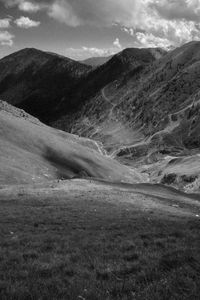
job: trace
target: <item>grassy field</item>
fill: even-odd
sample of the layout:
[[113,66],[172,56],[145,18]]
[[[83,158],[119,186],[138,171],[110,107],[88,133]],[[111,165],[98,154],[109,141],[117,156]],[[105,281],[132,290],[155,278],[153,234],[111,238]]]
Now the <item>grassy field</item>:
[[[97,190],[88,188],[87,191],[61,192],[55,190],[50,194],[45,192],[28,194],[22,189],[12,196],[0,196],[0,299],[30,300],[73,299],[81,300],[110,299],[159,299],[200,299],[200,219],[186,214],[174,214],[155,209],[149,205],[148,197],[117,190],[107,191],[101,192]],[[146,206],[135,205],[141,201],[146,202]],[[159,203],[165,200],[153,199]],[[129,198],[135,201],[124,201]]]

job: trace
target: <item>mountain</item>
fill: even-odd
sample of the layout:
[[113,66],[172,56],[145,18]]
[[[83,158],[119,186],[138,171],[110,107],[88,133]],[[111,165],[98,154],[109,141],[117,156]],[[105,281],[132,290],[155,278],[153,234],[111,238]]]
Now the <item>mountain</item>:
[[[52,124],[56,127],[101,141],[109,154],[127,164],[137,166],[150,175],[150,179],[160,182],[167,182],[166,177],[170,177],[174,170],[174,185],[187,187],[191,183],[199,188],[199,174],[195,168],[191,168],[190,172],[187,171],[188,163],[192,159],[194,165],[199,166],[200,130],[200,85],[199,81],[200,75],[200,42],[191,42],[165,54],[149,63],[139,65],[118,76],[116,81],[112,80],[100,88],[99,92],[82,106],[81,110],[72,115],[63,117]],[[177,157],[181,157],[177,169],[169,167],[168,163]],[[107,67],[118,57],[114,56],[102,69]]]
[[[80,80],[74,90],[72,90],[71,97],[77,101],[80,105],[77,110],[77,106],[75,112],[80,111],[80,106],[88,103],[94,97],[100,93],[103,88],[112,83],[116,84],[117,80],[120,80],[120,78],[125,78],[127,73],[134,72],[132,73],[137,73],[144,69],[146,66],[154,61],[159,57],[163,55],[163,52],[159,49],[143,49],[129,48],[131,49],[126,49],[112,57],[107,63],[103,65],[98,67],[91,71],[84,77]],[[61,116],[64,115],[67,110],[65,107],[65,102],[63,102],[61,107],[60,105]]]
[[101,153],[101,148],[96,142],[63,132],[47,126],[43,124],[38,120],[23,111],[13,107],[5,102],[0,101],[0,184],[44,183],[51,180],[60,179],[69,179],[75,177],[90,177],[119,182],[139,182],[143,177],[137,172],[122,165]]
[[[67,114],[62,116],[52,123],[53,125],[68,131],[73,131],[88,135],[92,137],[98,138],[98,131],[100,135],[99,138],[103,141],[107,149],[111,146],[106,144],[106,139],[110,143],[114,142],[114,148],[118,143],[124,144],[124,138],[127,142],[127,134],[124,130],[126,126],[119,120],[121,115],[126,113],[123,109],[118,112],[118,122],[110,118],[113,112],[113,108],[118,104],[118,102],[122,103],[126,102],[126,97],[131,90],[126,85],[129,80],[135,82],[141,78],[149,66],[150,69],[154,62],[162,58],[167,53],[160,49],[143,49],[129,48],[131,49],[126,49],[114,56],[105,64],[95,69],[80,81],[80,84],[77,88],[77,99],[81,98],[82,106],[77,109],[73,114]],[[115,131],[116,135],[113,142],[113,131]],[[118,126],[120,128],[120,132],[116,131]],[[133,135],[130,131],[132,131],[132,127],[129,131],[131,136]],[[132,95],[128,96],[131,100]],[[119,141],[122,136],[122,142]],[[62,112],[65,111],[63,106]],[[100,129],[104,128],[103,131]]]
[[116,55],[107,63],[95,69],[90,66],[77,62],[62,56],[33,49],[25,49],[8,56],[0,60],[0,97],[10,103],[24,110],[45,122],[49,122],[57,119],[61,116],[76,111],[86,102],[94,96],[105,86],[109,83],[114,81],[125,73],[136,68],[141,68],[148,63],[155,60],[155,53],[159,54],[161,50],[157,49],[153,50],[149,49],[127,49]]
[[[122,145],[126,144],[129,146],[144,139],[152,140],[153,145],[162,138],[163,147],[167,152],[167,145],[172,147],[175,152],[185,148],[193,147],[199,147],[198,120],[200,83],[199,82],[200,46],[200,42],[193,42],[176,49],[155,60],[150,59],[143,50],[138,52],[141,56],[134,60],[131,56],[128,49],[124,53],[114,56],[108,63],[89,74],[86,78],[93,76],[88,82],[88,87],[91,83],[90,91],[96,85],[95,94],[82,108],[82,110],[75,113],[72,119],[79,121],[81,116],[88,119],[88,122],[83,122],[82,130],[88,133],[89,136],[94,134],[95,128],[105,128],[105,134],[102,130],[100,135],[107,136],[108,143],[106,143],[107,149],[112,145],[109,145],[113,138],[112,132],[108,133],[110,127],[114,127],[115,133],[117,133],[116,140],[120,138],[116,128],[126,129],[127,135],[129,131],[131,136],[126,136],[125,131],[122,135]],[[175,140],[167,141],[172,132]],[[101,71],[103,74],[100,84],[98,78]],[[74,131],[76,132],[75,126],[72,126]],[[127,142],[123,141],[127,138]],[[109,74],[106,78],[106,73]],[[61,118],[60,123],[62,127]],[[93,131],[91,124],[93,124]]]
[[9,103],[24,109],[28,112],[43,120],[50,117],[48,115],[54,114],[59,103],[66,100],[66,107],[72,108],[73,104],[68,96],[72,88],[78,81],[90,71],[91,67],[85,65],[62,56],[56,54],[44,52],[36,49],[28,48],[10,55],[0,60],[0,98],[1,98]]
[[92,57],[88,59],[82,61],[80,62],[90,66],[95,67],[96,67],[100,66],[108,62],[113,56],[112,54],[111,56],[105,57]]
[[[114,56],[106,63],[94,69],[80,64],[85,69],[66,92],[62,101],[58,101],[57,105],[50,105],[46,98],[46,111],[43,110],[43,120],[55,127],[102,143],[107,154],[123,163],[136,167],[149,176],[150,180],[157,182],[172,182],[176,186],[187,188],[188,184],[199,186],[199,174],[194,167],[189,174],[187,171],[188,161],[193,161],[193,165],[199,164],[200,128],[200,86],[198,78],[200,77],[200,42],[191,42],[167,53],[160,49],[126,49]],[[178,158],[182,159],[175,164],[177,168],[171,168],[171,160]],[[28,111],[32,104],[28,103],[28,109],[22,101],[21,107]],[[41,113],[34,111],[33,115],[41,119]],[[41,79],[38,79],[38,87]],[[171,175],[173,169],[175,175]],[[182,173],[177,171],[182,169]]]

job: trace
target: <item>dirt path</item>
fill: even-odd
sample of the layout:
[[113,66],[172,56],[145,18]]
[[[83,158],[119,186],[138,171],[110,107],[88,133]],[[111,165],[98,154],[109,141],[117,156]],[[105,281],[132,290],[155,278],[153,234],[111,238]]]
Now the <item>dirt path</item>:
[[106,96],[105,91],[105,86],[101,91],[102,96],[106,102],[107,101],[110,105],[111,104],[112,107],[116,106],[109,100],[110,99]]

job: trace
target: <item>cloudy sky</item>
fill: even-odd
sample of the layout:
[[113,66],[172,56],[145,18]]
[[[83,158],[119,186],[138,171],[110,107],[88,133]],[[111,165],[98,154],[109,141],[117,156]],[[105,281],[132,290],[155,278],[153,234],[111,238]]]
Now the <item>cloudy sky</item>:
[[58,53],[79,60],[94,56],[106,56],[118,52],[124,48],[129,47],[162,47],[168,49],[182,44],[192,40],[200,40],[200,0],[47,0],[0,0],[0,58],[13,52],[26,47],[33,47]]

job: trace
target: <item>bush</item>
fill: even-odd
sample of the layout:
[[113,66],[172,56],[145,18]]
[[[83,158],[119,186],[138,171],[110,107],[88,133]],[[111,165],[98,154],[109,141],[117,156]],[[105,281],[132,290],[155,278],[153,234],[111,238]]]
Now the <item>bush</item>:
[[167,185],[172,184],[176,181],[177,175],[174,173],[170,173],[172,174],[165,174],[161,181],[162,184],[169,184]]

